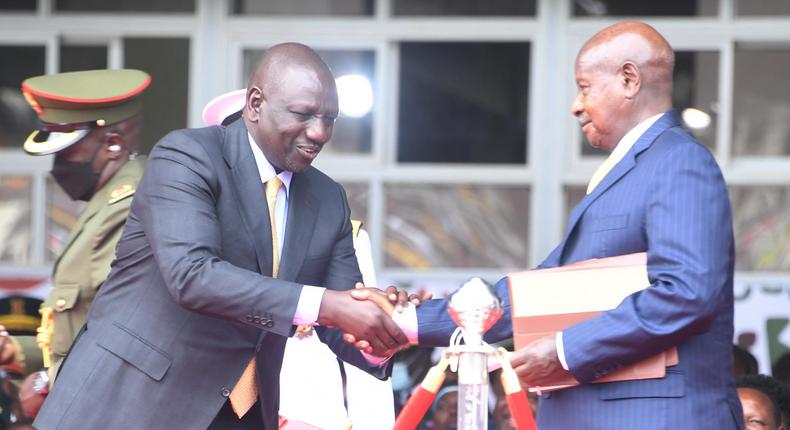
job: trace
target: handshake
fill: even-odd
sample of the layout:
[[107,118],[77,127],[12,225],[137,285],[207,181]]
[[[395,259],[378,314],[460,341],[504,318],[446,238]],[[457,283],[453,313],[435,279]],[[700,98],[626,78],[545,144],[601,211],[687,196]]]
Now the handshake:
[[401,347],[409,344],[409,340],[392,318],[393,312],[402,312],[410,303],[418,307],[423,301],[431,298],[430,292],[420,296],[414,294],[409,295],[404,291],[392,286],[383,291],[375,288],[365,288],[362,283],[357,283],[355,289],[347,291],[326,290],[321,303],[318,318],[318,324],[339,329],[344,334],[344,340],[366,353],[381,357],[391,356]]

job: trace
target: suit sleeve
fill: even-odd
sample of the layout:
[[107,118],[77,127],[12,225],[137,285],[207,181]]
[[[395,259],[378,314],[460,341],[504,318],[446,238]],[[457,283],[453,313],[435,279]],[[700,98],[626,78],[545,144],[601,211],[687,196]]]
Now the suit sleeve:
[[[457,326],[448,314],[448,299],[434,299],[422,303],[416,310],[418,329],[418,345],[423,346],[438,347],[448,346],[450,338]],[[495,284],[494,289],[502,301],[504,314],[485,334],[483,339],[487,342],[498,342],[512,337],[511,309],[508,282],[508,278],[504,277]]]
[[728,311],[725,305],[726,289],[730,286],[733,263],[733,245],[731,212],[725,183],[713,158],[701,145],[684,142],[664,154],[665,158],[645,180],[649,194],[644,225],[647,242],[649,288],[629,296],[616,308],[563,331],[563,343],[568,366],[578,381],[586,383],[617,369],[631,364],[681,343],[691,336],[708,332],[717,313]]
[[[163,138],[151,153],[146,170],[133,203],[133,212],[138,215],[168,290],[178,304],[186,309],[213,317],[239,322],[288,337],[302,285],[263,276],[255,272],[240,268],[220,258],[222,242],[218,216],[215,207],[218,189],[216,172],[209,155],[199,142],[190,139],[182,133],[174,132]],[[272,325],[264,326],[253,322],[246,316],[262,312],[271,314]]]

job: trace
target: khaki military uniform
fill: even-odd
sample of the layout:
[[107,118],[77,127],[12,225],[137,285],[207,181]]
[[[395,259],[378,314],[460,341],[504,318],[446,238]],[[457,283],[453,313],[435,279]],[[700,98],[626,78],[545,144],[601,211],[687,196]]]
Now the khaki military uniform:
[[87,319],[88,309],[98,289],[103,283],[110,271],[110,265],[115,256],[115,246],[122,233],[134,192],[142,175],[145,162],[145,156],[141,156],[129,161],[93,196],[80,216],[70,235],[65,248],[55,265],[53,273],[53,288],[41,308],[52,308],[52,327],[50,379],[53,380],[59,366],[80,329]]

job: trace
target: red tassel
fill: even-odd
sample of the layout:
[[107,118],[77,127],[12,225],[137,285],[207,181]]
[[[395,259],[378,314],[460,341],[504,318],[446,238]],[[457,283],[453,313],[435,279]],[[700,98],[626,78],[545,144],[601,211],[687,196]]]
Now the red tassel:
[[394,430],[413,430],[417,428],[436,396],[436,392],[432,392],[420,386],[414,392],[400,413],[393,427]]
[[520,390],[507,395],[506,398],[511,415],[516,423],[517,430],[537,430],[537,426],[535,422],[527,396],[524,390]]

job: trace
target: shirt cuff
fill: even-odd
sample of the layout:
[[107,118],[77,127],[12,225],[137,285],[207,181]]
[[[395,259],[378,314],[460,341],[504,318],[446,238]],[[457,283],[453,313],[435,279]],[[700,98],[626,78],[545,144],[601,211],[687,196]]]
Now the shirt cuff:
[[393,356],[381,357],[369,354],[363,351],[359,351],[362,355],[371,366],[381,367],[387,363],[391,358]]
[[316,325],[322,299],[326,289],[322,287],[304,285],[301,291],[295,314],[293,318],[293,325]]
[[391,318],[396,323],[412,345],[418,345],[418,321],[416,313],[416,308],[413,304],[409,303],[402,312],[393,311]]
[[556,348],[559,360],[564,370],[569,371],[569,368],[566,361],[564,352],[564,348],[562,338],[562,332],[560,331],[556,333],[555,341],[556,343]]

